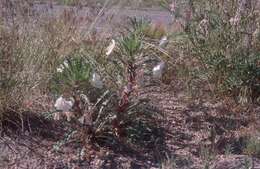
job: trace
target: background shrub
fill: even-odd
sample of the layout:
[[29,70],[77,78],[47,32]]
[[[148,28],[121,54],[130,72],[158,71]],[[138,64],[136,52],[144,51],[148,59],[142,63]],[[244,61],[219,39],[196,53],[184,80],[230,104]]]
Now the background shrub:
[[259,98],[259,69],[260,71],[259,62],[259,48],[255,47],[259,44],[258,38],[259,26],[259,14],[255,7],[257,6],[256,1],[245,1],[231,0],[223,2],[219,1],[190,0],[185,2],[187,4],[183,9],[183,4],[179,4],[183,10],[175,10],[181,12],[175,15],[178,19],[177,21],[181,24],[183,29],[181,33],[174,37],[177,41],[176,46],[179,46],[183,54],[184,53],[186,57],[184,64],[192,66],[188,68],[195,80],[199,80],[200,84],[205,83],[208,85],[210,90],[214,93],[234,96],[241,103],[248,103]]

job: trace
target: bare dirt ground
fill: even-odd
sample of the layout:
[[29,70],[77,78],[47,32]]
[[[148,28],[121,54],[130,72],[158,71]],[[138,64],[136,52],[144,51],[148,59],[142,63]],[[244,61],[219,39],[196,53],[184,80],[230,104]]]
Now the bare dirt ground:
[[[209,156],[213,156],[209,163],[214,169],[244,168],[244,161],[248,159],[250,164],[253,163],[255,169],[259,168],[260,164],[258,159],[241,155],[244,138],[236,133],[244,129],[250,129],[250,123],[251,119],[247,116],[243,117],[233,116],[235,112],[226,107],[225,102],[219,102],[211,103],[207,101],[199,100],[190,101],[181,86],[181,84],[176,83],[173,85],[157,85],[144,88],[139,96],[141,98],[149,98],[152,104],[163,112],[164,116],[161,126],[164,133],[163,139],[165,144],[160,146],[161,148],[152,147],[152,153],[146,150],[139,150],[122,142],[117,143],[115,147],[96,147],[90,152],[86,152],[86,157],[83,161],[80,156],[81,145],[75,139],[80,137],[71,137],[68,142],[64,143],[61,149],[55,151],[55,146],[62,140],[66,140],[66,134],[68,136],[70,126],[61,122],[50,121],[39,118],[30,119],[25,117],[27,120],[28,126],[26,131],[22,132],[16,129],[13,124],[9,129],[14,129],[4,133],[0,140],[1,141],[0,148],[1,152],[0,159],[1,163],[0,168],[80,168],[86,168],[121,169],[125,168],[134,169],[159,168],[161,154],[168,154],[173,158],[177,168],[184,169],[200,169],[205,167]],[[232,155],[225,152],[228,145],[233,145]],[[209,150],[208,154],[203,150]],[[232,113],[229,116],[228,112]],[[212,154],[213,152],[218,154]]]

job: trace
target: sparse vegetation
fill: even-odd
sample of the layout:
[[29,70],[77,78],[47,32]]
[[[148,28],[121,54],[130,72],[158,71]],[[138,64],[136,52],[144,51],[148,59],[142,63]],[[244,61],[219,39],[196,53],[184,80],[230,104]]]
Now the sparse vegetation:
[[250,156],[259,157],[260,155],[260,141],[259,139],[255,137],[251,137],[248,141],[244,150],[244,153],[250,155]]
[[[222,1],[215,0],[153,1],[144,0],[138,1],[120,1],[114,0],[100,1],[62,0],[50,2],[42,2],[50,5],[41,5],[33,1],[0,1],[1,17],[0,28],[0,148],[16,154],[14,162],[0,159],[1,163],[18,168],[22,166],[18,161],[27,156],[30,150],[35,161],[36,168],[73,168],[77,167],[94,168],[160,168],[164,169],[185,168],[212,168],[219,156],[241,154],[256,158],[260,157],[260,143],[258,137],[252,137],[245,145],[242,131],[254,132],[258,130],[260,89],[259,44],[259,10],[255,1],[234,0]],[[114,6],[136,8],[139,4],[141,9],[153,13],[155,8],[162,10],[174,20],[167,24],[162,21],[156,22],[157,17],[149,19],[140,17],[121,18],[119,12],[107,17],[105,11],[109,8],[113,9],[107,13],[113,13]],[[89,13],[83,14],[82,6],[91,6]],[[244,160],[245,167],[249,168],[249,162]],[[120,20],[128,20],[118,24],[112,25]],[[106,30],[106,21],[112,26]],[[10,148],[22,146],[27,148]],[[42,150],[39,145],[44,145]],[[19,153],[24,153],[20,158]],[[172,154],[171,158],[166,154]]]
[[175,161],[173,157],[168,157],[162,162],[161,167],[160,169],[176,169],[177,167]]
[[201,147],[200,156],[203,162],[203,169],[209,169],[212,164],[212,162],[216,156],[212,150],[210,148],[206,147]]

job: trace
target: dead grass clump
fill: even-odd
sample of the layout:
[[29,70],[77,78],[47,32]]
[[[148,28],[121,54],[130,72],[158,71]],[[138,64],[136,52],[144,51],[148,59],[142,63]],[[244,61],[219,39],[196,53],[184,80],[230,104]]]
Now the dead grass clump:
[[[59,64],[61,59],[65,57],[71,51],[75,49],[79,35],[76,28],[77,21],[73,18],[73,13],[66,11],[57,18],[51,18],[44,16],[37,18],[32,18],[28,17],[26,21],[22,14],[24,14],[20,7],[19,3],[15,4],[10,0],[11,5],[2,6],[7,13],[3,16],[3,19],[0,26],[0,86],[1,87],[0,94],[0,114],[7,112],[21,112],[29,110],[32,110],[28,102],[35,102],[37,99],[35,99],[35,91],[39,93],[46,93],[49,81],[56,70],[57,65]],[[12,5],[17,7],[11,9]],[[30,100],[34,98],[35,100]]]

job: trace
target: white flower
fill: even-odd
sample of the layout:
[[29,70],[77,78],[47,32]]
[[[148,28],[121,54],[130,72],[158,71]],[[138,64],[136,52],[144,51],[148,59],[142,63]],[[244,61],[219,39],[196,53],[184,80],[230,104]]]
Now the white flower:
[[63,71],[63,69],[59,68],[57,68],[57,72],[62,73]]
[[67,100],[62,97],[64,96],[60,96],[56,101],[54,107],[58,110],[63,112],[67,112],[70,111],[74,103],[74,100],[68,101]]
[[71,110],[74,103],[74,100],[73,99],[69,101],[68,101],[61,96],[56,100],[54,107],[57,108],[55,109],[62,112],[56,112],[54,115],[54,120],[59,120],[61,119],[61,115],[64,114],[66,116],[67,120],[67,121],[71,121],[71,118],[75,115],[69,110]]
[[163,47],[168,41],[168,40],[167,36],[163,36],[160,41],[159,44],[160,47]]
[[68,60],[65,60],[63,63],[63,64],[67,69],[69,67],[68,62]]
[[63,65],[60,65],[56,70],[57,72],[62,73],[64,69]]
[[91,84],[95,87],[100,89],[103,88],[103,83],[100,76],[96,73],[93,73],[91,81]]
[[61,63],[60,66],[55,70],[60,73],[61,73],[65,70],[64,69],[69,67],[68,62],[68,60],[65,60],[62,65]]
[[153,71],[153,77],[156,79],[161,79],[164,71],[165,70],[165,66],[166,66],[164,62],[163,61],[161,62],[153,68],[152,73]]
[[115,41],[113,38],[111,42],[109,45],[106,49],[106,55],[109,56],[112,52],[115,47],[116,43],[115,45]]

